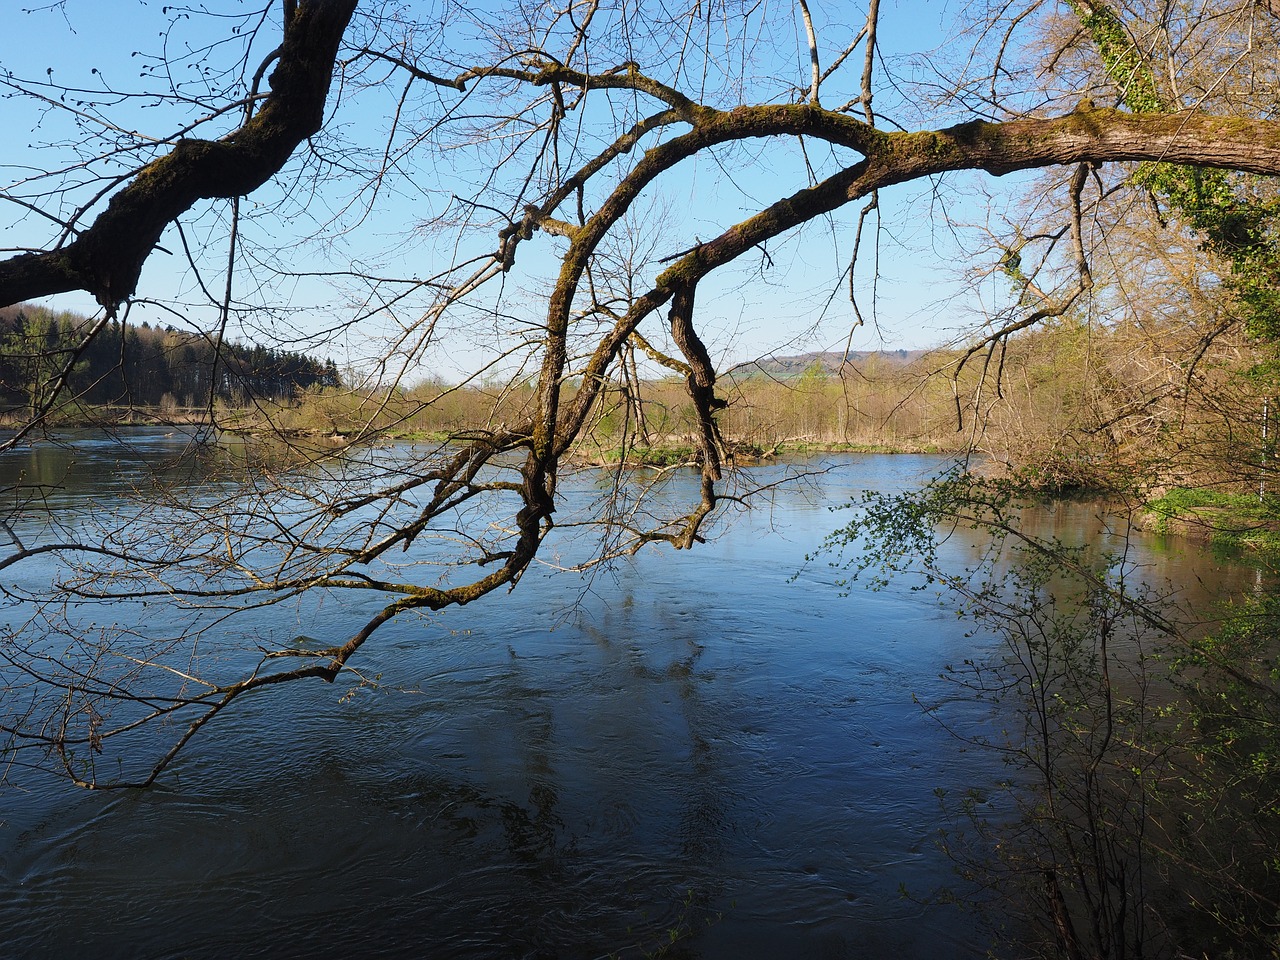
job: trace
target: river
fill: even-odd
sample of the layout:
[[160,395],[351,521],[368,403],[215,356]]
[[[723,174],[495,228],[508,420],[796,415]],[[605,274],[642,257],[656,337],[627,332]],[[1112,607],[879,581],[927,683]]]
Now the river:
[[[689,553],[649,548],[591,580],[538,566],[515,589],[440,615],[392,622],[362,651],[356,665],[374,684],[296,684],[246,701],[208,729],[154,790],[95,794],[15,769],[0,796],[0,955],[7,957],[698,957],[982,957],[989,942],[974,916],[930,898],[956,878],[936,840],[946,826],[935,792],[990,784],[1003,775],[998,757],[964,747],[918,705],[947,698],[940,672],[951,662],[981,653],[983,644],[938,596],[899,585],[842,596],[827,562],[804,559],[843,517],[827,509],[864,490],[911,487],[943,467],[941,457],[873,455],[809,461],[822,474],[778,493],[765,509],[736,513],[709,543]],[[42,443],[0,459],[3,483],[42,478],[59,486],[50,503],[65,520],[119,494],[142,464],[121,459],[118,447],[86,433],[66,448]],[[1247,586],[1251,572],[1181,544],[1141,536],[1130,547],[1145,576],[1209,594]],[[1100,535],[1095,508],[1073,504],[1041,512],[1044,526],[1082,539]],[[332,604],[303,610],[289,630],[338,632],[362,613]],[[142,460],[171,453],[184,438],[145,430],[132,435]],[[986,708],[951,700],[943,709],[950,724],[983,724]]]

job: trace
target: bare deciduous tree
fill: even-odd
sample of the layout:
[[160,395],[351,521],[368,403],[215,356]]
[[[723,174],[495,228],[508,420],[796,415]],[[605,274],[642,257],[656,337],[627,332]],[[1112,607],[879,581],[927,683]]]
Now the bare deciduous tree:
[[[122,89],[96,72],[88,83],[6,75],[13,102],[34,102],[68,128],[64,157],[27,160],[38,173],[8,184],[0,199],[27,236],[51,228],[0,263],[0,304],[82,289],[102,307],[84,339],[141,304],[211,317],[204,330],[217,342],[234,326],[301,345],[364,343],[362,403],[385,413],[400,381],[469,337],[482,346],[473,376],[501,381],[502,413],[438,446],[382,454],[367,445],[372,426],[340,449],[275,466],[251,459],[234,481],[205,463],[200,480],[146,491],[146,504],[103,514],[92,530],[8,525],[12,547],[1,569],[56,555],[63,566],[54,597],[31,597],[36,615],[4,640],[10,747],[37,764],[50,756],[83,786],[150,784],[203,726],[248,692],[311,677],[333,682],[384,624],[411,611],[462,605],[517,583],[556,529],[600,528],[588,565],[654,543],[692,547],[717,508],[750,495],[750,480],[732,476],[717,414],[724,405],[701,311],[713,275],[787,241],[806,226],[830,224],[891,186],[966,172],[1000,175],[1060,166],[1067,226],[1047,237],[1049,264],[984,342],[991,345],[1084,296],[1089,286],[1086,189],[1108,165],[1175,164],[1269,177],[1280,173],[1280,128],[1266,99],[1237,93],[1276,87],[1263,40],[1278,31],[1267,8],[1233,3],[1175,21],[1168,5],[1128,10],[1030,0],[977,25],[956,69],[943,63],[964,37],[928,58],[925,82],[881,72],[879,5],[857,23],[729,0],[674,9],[586,0],[487,11],[331,0],[301,0],[200,20],[225,32],[192,48],[199,79],[181,80],[170,55],[147,61],[152,88]],[[568,506],[557,484],[613,383],[634,381],[636,348],[684,377],[702,478],[697,499],[665,514],[639,490],[601,510]],[[384,598],[360,629],[316,643],[257,646],[204,658],[201,638],[231,615],[315,594]],[[713,167],[705,229],[677,216],[656,244],[619,245],[641,203],[687,186],[692,164]],[[1132,36],[1127,50],[1171,88],[1152,109],[1134,110],[1114,60],[1087,25],[1104,9]],[[86,604],[169,604],[192,613],[177,637],[90,625]],[[325,280],[344,293],[329,322],[295,334],[285,291]],[[161,247],[186,259],[191,304],[147,295],[141,271]],[[139,773],[116,767],[100,778],[98,758],[138,739],[155,752]],[[406,212],[413,242],[372,253],[368,242]],[[135,131],[134,103],[162,104],[169,129],[157,135]],[[172,739],[158,748],[145,732],[164,719],[180,720]],[[771,40],[795,35],[797,62],[783,63]],[[52,386],[63,386],[79,352],[71,347]],[[177,41],[191,13],[173,11],[168,34]],[[1204,84],[1206,49],[1221,80]],[[309,223],[300,234],[285,224],[288,215]]]

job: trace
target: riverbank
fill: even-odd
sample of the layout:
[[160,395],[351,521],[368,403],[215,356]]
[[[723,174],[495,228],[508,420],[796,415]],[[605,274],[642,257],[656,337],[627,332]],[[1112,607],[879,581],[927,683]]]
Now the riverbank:
[[[259,443],[283,442],[321,453],[354,444],[375,443],[451,444],[467,441],[467,431],[380,428],[330,420],[322,426],[304,421],[278,423],[258,409],[156,406],[129,406],[62,409],[44,420],[47,429],[158,427],[216,427],[220,433]],[[1179,487],[1170,490],[1135,512],[1135,526],[1149,532],[1207,544],[1217,551],[1249,555],[1280,562],[1280,504],[1253,494],[1231,494],[1212,489]],[[848,442],[788,437],[774,440],[727,440],[723,450],[727,464],[740,467],[766,464],[788,456],[835,455],[963,455],[962,448],[900,438],[893,442]],[[687,436],[673,436],[648,444],[617,445],[612,438],[589,436],[576,445],[569,459],[578,466],[662,469],[700,464],[702,456]],[[1115,492],[1080,471],[1057,463],[1055,470],[1044,467],[1027,472],[1019,480],[1027,489],[1054,499],[1106,498]],[[27,410],[0,411],[0,429],[18,429],[24,424]]]
[[1139,516],[1139,526],[1154,533],[1180,537],[1207,544],[1217,551],[1252,554],[1270,562],[1280,560],[1280,506],[1265,495],[1225,493],[1214,489],[1177,487],[1149,503]]
[[[98,427],[145,426],[209,426],[214,422],[207,407],[106,406],[89,408],[76,406],[56,410],[42,416],[41,421],[46,428],[80,429]],[[31,412],[25,408],[11,408],[0,411],[0,429],[21,429],[31,420]]]

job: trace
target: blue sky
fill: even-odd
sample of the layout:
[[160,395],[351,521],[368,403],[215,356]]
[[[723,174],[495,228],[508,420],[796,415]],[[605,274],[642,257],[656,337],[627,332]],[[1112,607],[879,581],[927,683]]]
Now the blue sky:
[[[850,252],[851,229],[861,203],[770,246],[768,259],[753,257],[705,282],[699,293],[702,329],[712,351],[728,364],[770,352],[783,354],[819,349],[921,348],[945,342],[976,322],[976,298],[959,283],[967,266],[963,250],[973,237],[942,227],[943,216],[974,225],[987,216],[978,178],[957,178],[942,184],[912,183],[880,195],[880,233],[866,236],[855,283],[867,325],[851,333],[853,316],[840,276]],[[68,0],[64,9],[47,7],[10,16],[0,47],[0,66],[18,76],[53,79],[73,86],[98,84],[94,71],[115,89],[137,89],[145,59],[133,52],[160,50],[164,4],[139,0]],[[656,200],[672,250],[715,235],[732,222],[804,185],[806,179],[799,152],[788,145],[768,145],[764,164],[733,178],[707,158],[684,165]],[[323,254],[317,249],[305,256],[378,263],[379,268],[414,273],[445,251],[412,231],[415,222],[443,207],[444,180],[395,195],[355,232],[332,237]],[[66,153],[32,148],[65,135],[65,115],[40,116],[26,103],[12,98],[0,101],[9,135],[0,148],[0,170],[5,187],[23,178],[26,168],[69,162]],[[349,286],[338,293],[310,280],[277,285],[265,294],[296,309],[268,322],[278,335],[322,329],[349,305],[356,293]],[[199,287],[178,255],[181,241],[171,229],[144,271],[142,292],[163,299],[200,301]],[[508,279],[506,305],[535,315],[547,275],[554,275],[556,240],[538,237],[521,256],[522,269]],[[937,43],[944,4],[884,4],[884,46]],[[224,246],[225,205],[187,223],[187,245],[210,244],[205,286],[221,291],[220,260]],[[322,198],[286,221],[274,216],[261,226],[245,223],[246,243],[296,229],[303,234],[325,219],[324,206],[340,202],[336,195]],[[48,227],[32,214],[20,217],[6,204],[0,211],[8,247],[44,242]],[[465,337],[428,355],[424,368],[447,375],[476,361]],[[168,133],[154,109],[139,105],[117,114],[123,124]],[[190,33],[167,49],[186,78],[200,69],[201,58],[181,59],[199,35]],[[93,312],[88,295],[70,294],[52,301],[54,307]],[[217,310],[210,305],[190,307],[190,323],[208,327]],[[133,318],[168,324],[175,316],[161,310],[139,308]],[[376,130],[386,117],[355,114],[342,118]],[[274,197],[270,189],[243,205],[246,216]],[[872,292],[871,275],[877,262],[880,276]],[[851,23],[865,15],[850,4]],[[434,176],[448,165],[448,157],[440,157]]]

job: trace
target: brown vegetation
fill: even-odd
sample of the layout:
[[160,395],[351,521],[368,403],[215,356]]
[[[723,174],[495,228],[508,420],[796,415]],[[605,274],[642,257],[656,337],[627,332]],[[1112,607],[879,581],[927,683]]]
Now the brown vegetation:
[[[904,362],[871,354],[834,368],[815,360],[800,376],[781,377],[755,371],[723,381],[727,406],[715,416],[726,449],[741,464],[763,455],[810,450],[979,453],[990,468],[1034,474],[1043,485],[1059,489],[1139,486],[1157,494],[1174,485],[1211,485],[1227,491],[1255,490],[1269,466],[1262,457],[1264,407],[1273,418],[1277,386],[1265,366],[1266,349],[1240,335],[1178,339],[1177,330],[1133,323],[1106,326],[1061,319],[1007,339],[982,365],[955,348],[921,353]],[[375,393],[328,387],[306,391],[295,399],[235,414],[223,426],[251,432],[272,427],[290,435],[330,436],[355,441],[419,439],[460,442],[500,424],[519,422],[534,399],[532,384],[458,385],[427,381],[411,389]],[[599,463],[657,458],[665,463],[681,452],[692,462],[697,444],[698,414],[679,378],[615,382],[603,388],[597,414],[575,447],[575,459]]]

